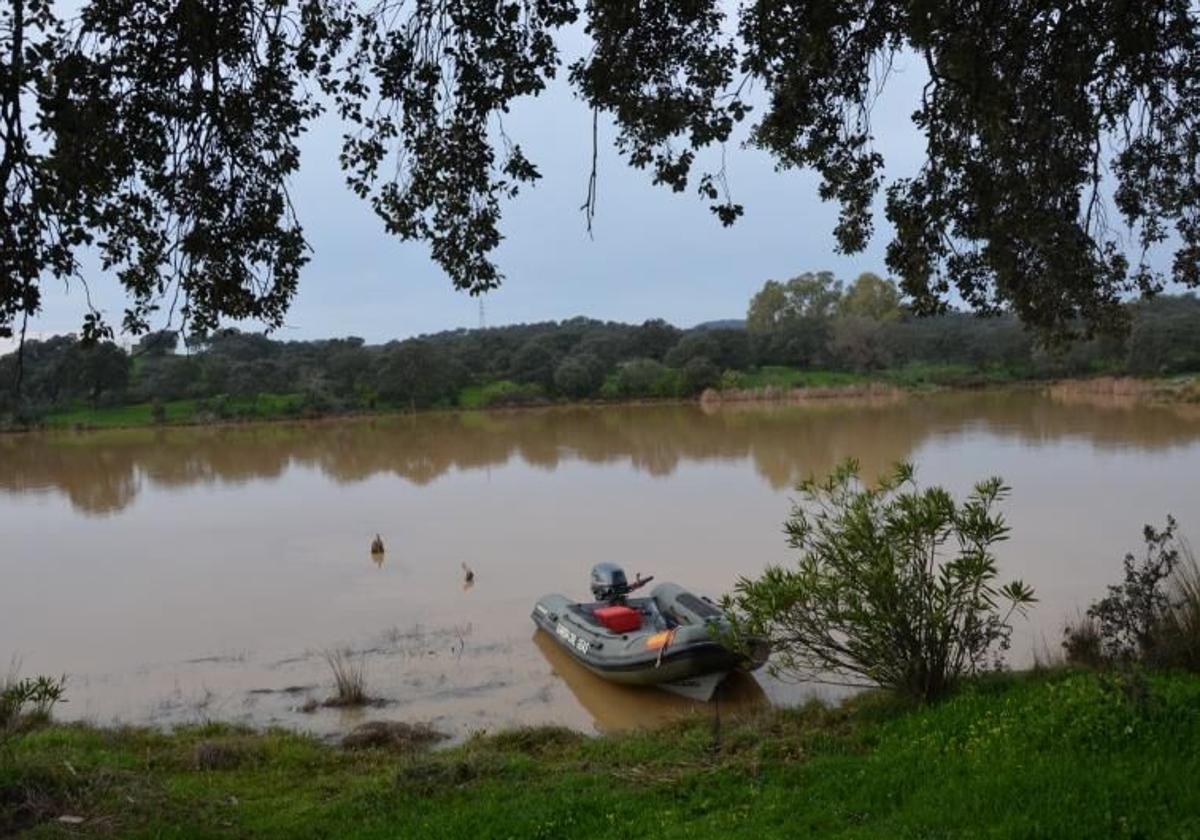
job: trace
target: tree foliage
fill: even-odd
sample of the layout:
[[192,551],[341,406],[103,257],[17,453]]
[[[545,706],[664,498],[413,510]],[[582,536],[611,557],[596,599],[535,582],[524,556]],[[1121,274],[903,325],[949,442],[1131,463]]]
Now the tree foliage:
[[850,285],[839,302],[839,315],[863,317],[878,321],[890,321],[899,319],[903,313],[899,291],[893,282],[870,272],[863,272]]
[[830,318],[837,310],[842,300],[842,285],[829,270],[799,274],[784,283],[772,280],[767,281],[762,288],[751,300],[747,314],[747,329],[753,332],[764,333],[790,326],[804,320],[818,320]]
[[994,508],[1009,492],[998,477],[982,482],[960,503],[941,487],[918,489],[911,466],[902,464],[871,488],[860,483],[857,464],[850,460],[822,481],[811,479],[798,486],[800,497],[784,527],[790,545],[800,553],[795,567],[771,566],[759,578],[742,578],[726,604],[739,631],[771,640],[775,669],[797,677],[885,686],[921,700],[936,700],[951,691],[962,677],[984,668],[1009,646],[1012,615],[1034,602],[1033,591],[1018,580],[1000,587],[993,545],[1007,538],[1008,526]]
[[554,372],[554,385],[559,392],[572,398],[582,398],[595,395],[599,390],[605,378],[605,368],[600,359],[588,352],[565,358]]
[[[919,313],[943,312],[952,289],[979,312],[1008,308],[1043,331],[1121,326],[1123,294],[1156,291],[1167,281],[1200,285],[1200,176],[1195,147],[1200,111],[1200,17],[1188,0],[1067,4],[1007,0],[992,4],[783,2],[759,0],[737,8],[712,0],[631,4],[614,0],[412,0],[87,0],[71,12],[45,0],[3,0],[0,20],[0,337],[23,328],[49,278],[85,283],[80,256],[92,248],[128,292],[123,327],[136,334],[178,314],[192,331],[211,332],[223,318],[256,318],[278,327],[293,297],[309,250],[287,189],[299,165],[298,137],[328,106],[346,130],[340,161],[351,189],[370,203],[388,234],[425,242],[455,287],[478,294],[503,280],[495,260],[503,205],[541,175],[502,120],[522,97],[538,96],[563,72],[588,109],[615,125],[615,144],[628,163],[674,191],[693,189],[725,225],[743,215],[720,166],[704,166],[704,150],[724,146],[745,121],[751,144],[768,151],[782,168],[812,168],[821,178],[820,195],[841,208],[834,234],[840,251],[861,251],[873,232],[872,204],[883,185],[884,160],[875,148],[870,111],[897,61],[919,64],[928,76],[912,116],[927,145],[917,173],[886,185],[886,213],[894,229],[886,262]],[[563,44],[581,29],[591,43],[564,69]],[[86,340],[111,335],[111,327],[93,310],[82,325]],[[1149,254],[1159,245],[1174,250],[1169,271],[1154,271]],[[1129,248],[1106,210],[1110,191],[1116,220],[1133,232]]]
[[[720,381],[737,388],[737,373],[773,366],[871,372],[908,381],[923,369],[942,370],[950,383],[971,384],[993,377],[1037,379],[1105,373],[1169,375],[1200,372],[1200,300],[1189,296],[1164,296],[1128,307],[1133,330],[1125,339],[1102,337],[1063,348],[1043,346],[1015,317],[981,318],[961,313],[919,318],[906,313],[892,321],[840,314],[827,318],[802,318],[766,333],[703,326],[684,331],[662,322],[634,325],[581,319],[445,332],[374,346],[354,337],[307,341],[283,341],[234,329],[215,330],[204,342],[176,346],[173,331],[150,333],[129,352],[109,341],[82,342],[76,335],[26,341],[23,352],[0,356],[0,421],[26,425],[45,412],[74,408],[191,399],[219,404],[222,399],[288,395],[304,398],[306,412],[454,404],[465,386],[476,386],[486,402],[514,403],[552,398],[682,397]],[[25,369],[20,393],[14,387],[18,364]],[[660,354],[664,361],[642,355],[648,348]]]

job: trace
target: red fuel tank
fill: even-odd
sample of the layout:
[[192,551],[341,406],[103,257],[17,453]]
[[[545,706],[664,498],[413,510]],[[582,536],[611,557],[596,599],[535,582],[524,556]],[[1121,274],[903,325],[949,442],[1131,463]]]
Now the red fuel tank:
[[639,630],[641,625],[641,617],[639,612],[627,606],[617,606],[598,607],[594,611],[594,615],[601,624],[612,632],[623,633]]

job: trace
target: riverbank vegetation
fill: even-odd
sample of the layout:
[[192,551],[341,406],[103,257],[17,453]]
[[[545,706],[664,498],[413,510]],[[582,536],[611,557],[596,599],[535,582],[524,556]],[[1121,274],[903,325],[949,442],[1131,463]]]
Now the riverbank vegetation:
[[372,346],[355,337],[317,341],[277,341],[260,334],[221,329],[184,348],[174,331],[146,335],[128,352],[110,341],[87,345],[68,335],[26,342],[22,352],[0,357],[0,422],[10,426],[121,426],[309,417],[348,412],[451,408],[484,408],[578,400],[625,400],[691,398],[707,390],[741,396],[806,389],[860,387],[874,382],[895,388],[966,387],[1068,377],[1114,376],[1161,377],[1200,372],[1200,301],[1191,296],[1168,296],[1129,305],[1129,333],[1046,347],[1013,317],[982,318],[957,312],[918,319],[904,308],[892,283],[865,273],[846,288],[827,272],[768,282],[750,303],[747,319],[681,330],[659,319],[635,325],[580,319],[448,332]]
[[1031,675],[993,675],[968,681],[950,700],[919,708],[880,694],[867,694],[835,709],[816,704],[721,722],[718,733],[710,716],[687,719],[664,730],[589,738],[554,728],[526,729],[473,737],[463,744],[431,753],[409,748],[411,740],[353,750],[287,731],[254,732],[215,723],[183,728],[170,734],[142,729],[102,729],[81,725],[40,725],[23,732],[0,760],[0,833],[27,828],[32,836],[97,835],[132,837],[234,836],[343,837],[626,837],[648,833],[663,837],[918,837],[933,836],[1144,837],[1185,838],[1200,834],[1200,729],[1194,721],[1200,702],[1200,678],[1182,673],[1149,673],[1136,687],[1122,674],[1063,670]]
[[979,482],[961,502],[941,487],[919,488],[913,467],[905,463],[868,486],[860,477],[858,464],[849,460],[825,478],[803,480],[797,488],[799,497],[784,527],[790,546],[800,554],[795,564],[771,565],[758,578],[742,578],[724,604],[737,634],[770,641],[773,673],[796,679],[864,687],[880,686],[919,702],[937,701],[952,692],[963,679],[997,665],[1012,639],[1011,619],[1037,601],[1031,588],[1019,580],[1000,585],[994,545],[1006,539],[1009,530],[998,507],[1009,492],[999,477]]

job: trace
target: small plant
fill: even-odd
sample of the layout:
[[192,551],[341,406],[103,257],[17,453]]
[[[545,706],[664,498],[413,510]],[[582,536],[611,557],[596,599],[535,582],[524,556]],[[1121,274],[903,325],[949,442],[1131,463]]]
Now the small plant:
[[333,706],[356,706],[365,705],[371,701],[366,692],[366,670],[364,657],[355,657],[350,649],[337,649],[324,652],[324,657],[332,672],[335,686],[335,694],[325,704]]
[[1124,559],[1124,581],[1118,586],[1109,586],[1108,595],[1088,608],[1087,615],[1098,623],[1103,656],[1114,661],[1134,661],[1152,648],[1154,630],[1171,603],[1165,584],[1179,561],[1179,551],[1174,538],[1176,521],[1168,516],[1166,527],[1160,531],[1147,524],[1144,529],[1145,555],[1140,564],[1131,552]]
[[771,567],[758,579],[741,579],[725,605],[738,633],[765,637],[772,643],[774,671],[817,681],[882,686],[926,702],[949,694],[962,676],[977,672],[990,661],[997,665],[1011,638],[1011,617],[1035,601],[1032,590],[1018,580],[999,587],[992,545],[1006,538],[1008,528],[993,508],[1009,491],[998,478],[981,482],[961,504],[942,488],[918,489],[912,467],[904,463],[872,489],[861,484],[857,462],[847,461],[822,482],[811,479],[798,487],[801,496],[785,526],[790,545],[801,553],[794,568]]
[[1182,554],[1169,582],[1170,606],[1163,615],[1156,636],[1151,658],[1155,664],[1171,667],[1180,667],[1195,672],[1200,672],[1200,569],[1192,552],[1186,544],[1180,544]]
[[1092,616],[1085,614],[1074,622],[1067,625],[1064,631],[1064,639],[1062,644],[1066,661],[1071,664],[1097,668],[1105,662],[1100,626]]
[[1070,662],[1091,665],[1126,665],[1138,663],[1160,667],[1177,667],[1200,670],[1200,569],[1187,546],[1176,537],[1177,523],[1170,515],[1164,528],[1144,527],[1145,553],[1140,560],[1131,553],[1124,557],[1124,579],[1121,584],[1108,587],[1108,594],[1088,608],[1085,619],[1068,627],[1063,644]]
[[65,676],[54,678],[43,676],[17,679],[15,663],[8,676],[0,687],[0,745],[22,727],[49,720],[54,706],[65,701]]

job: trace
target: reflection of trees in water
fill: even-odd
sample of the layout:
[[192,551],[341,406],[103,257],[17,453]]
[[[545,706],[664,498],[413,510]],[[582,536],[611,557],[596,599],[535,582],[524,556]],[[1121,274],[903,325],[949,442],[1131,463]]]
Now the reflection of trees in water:
[[166,487],[280,477],[292,464],[315,468],[343,483],[390,473],[417,484],[427,484],[452,469],[469,470],[502,465],[515,456],[538,468],[553,469],[564,459],[598,464],[623,462],[652,475],[669,475],[684,461],[750,459],[761,476],[774,488],[788,487],[806,475],[823,472],[846,457],[858,458],[866,475],[881,472],[931,437],[976,430],[1034,445],[1070,437],[1105,446],[1157,448],[1187,443],[1200,437],[1200,412],[1183,407],[1048,398],[1034,393],[1001,391],[950,394],[896,401],[823,402],[796,406],[732,406],[709,412],[692,405],[558,409],[481,414],[435,414],[367,420],[194,429],[134,430],[73,435],[12,435],[0,438],[0,488],[12,494],[54,488],[66,494],[75,508],[95,515],[118,511],[130,503],[144,481]]

